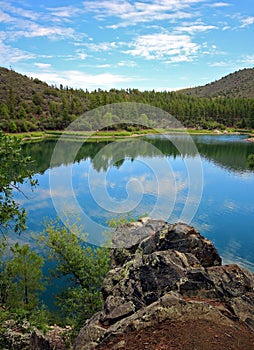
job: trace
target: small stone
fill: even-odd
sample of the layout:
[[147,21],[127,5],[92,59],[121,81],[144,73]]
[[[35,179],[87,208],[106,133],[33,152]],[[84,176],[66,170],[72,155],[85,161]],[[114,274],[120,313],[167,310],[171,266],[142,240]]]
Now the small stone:
[[125,349],[126,345],[126,344],[125,340],[123,340],[114,345],[112,349],[114,350]]

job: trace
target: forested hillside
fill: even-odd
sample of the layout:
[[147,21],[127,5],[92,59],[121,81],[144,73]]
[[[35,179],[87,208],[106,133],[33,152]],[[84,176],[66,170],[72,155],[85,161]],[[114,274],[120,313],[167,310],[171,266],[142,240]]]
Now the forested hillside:
[[[244,98],[222,97],[213,98],[209,97],[202,98],[194,96],[189,96],[176,92],[170,92],[140,91],[136,89],[117,90],[113,89],[106,91],[99,89],[91,92],[81,89],[76,89],[66,86],[55,87],[39,80],[27,77],[5,68],[0,68],[0,129],[9,132],[18,132],[40,130],[62,130],[87,111],[112,103],[125,102],[135,102],[147,104],[157,107],[169,113],[175,117],[186,127],[210,129],[230,127],[245,128],[254,128],[254,99]],[[139,122],[142,123],[142,118],[148,120],[147,126],[167,128],[171,126],[169,120],[147,115],[141,115]],[[95,115],[94,119],[83,120],[82,126],[76,123],[76,130],[94,130],[100,128],[100,124]],[[110,121],[121,128],[125,127],[121,123],[124,114],[116,116],[107,116]]]
[[204,86],[200,86],[192,88],[180,90],[179,92],[189,96],[206,97],[213,97],[246,98],[254,98],[254,68],[247,69],[243,69],[230,74],[220,79],[208,84]]

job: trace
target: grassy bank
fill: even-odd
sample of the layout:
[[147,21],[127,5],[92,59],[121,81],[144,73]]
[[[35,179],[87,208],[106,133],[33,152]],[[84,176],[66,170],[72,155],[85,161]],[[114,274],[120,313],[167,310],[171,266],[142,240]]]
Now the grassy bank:
[[131,131],[122,130],[116,131],[53,131],[39,131],[23,133],[15,133],[9,134],[25,141],[29,141],[33,142],[40,141],[44,139],[54,139],[58,138],[63,135],[69,139],[77,138],[80,140],[84,139],[95,140],[113,140],[117,139],[135,137],[144,136],[150,134],[184,133],[195,134],[208,134],[212,135],[225,134],[233,134],[237,133],[244,134],[254,135],[254,130],[248,130],[228,128],[228,129],[222,131],[216,130],[211,130],[183,129],[149,129],[131,132]]

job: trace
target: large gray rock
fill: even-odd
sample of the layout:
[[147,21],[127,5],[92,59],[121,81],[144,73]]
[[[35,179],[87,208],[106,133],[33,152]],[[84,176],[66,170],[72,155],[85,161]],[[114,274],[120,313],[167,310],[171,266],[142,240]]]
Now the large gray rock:
[[[102,319],[107,320],[105,306],[114,303],[114,307],[117,307],[116,303],[118,298],[133,302],[135,306],[134,311],[139,309],[145,305],[148,305],[159,299],[164,294],[172,290],[178,290],[178,285],[180,281],[185,279],[190,268],[197,266],[202,268],[197,258],[189,253],[184,254],[177,251],[167,251],[160,251],[147,254],[137,255],[123,265],[121,269],[110,271],[104,280],[102,290],[105,303],[102,313]],[[112,321],[108,318],[109,324]],[[120,301],[119,306],[123,303]]]
[[74,350],[93,349],[104,340],[121,333],[150,326],[155,323],[170,320],[206,319],[222,325],[230,325],[236,320],[243,322],[254,331],[254,275],[248,271],[236,265],[221,266],[221,259],[216,249],[211,242],[200,235],[193,227],[180,223],[174,225],[158,220],[143,219],[139,222],[125,225],[115,231],[111,256],[111,269],[104,280],[102,289],[104,304],[102,310],[86,323],[76,340]]
[[191,253],[197,258],[204,267],[221,265],[221,258],[211,242],[199,234],[197,230],[183,223],[169,224],[160,220],[143,219],[144,222],[132,223],[122,226],[115,231],[113,239],[113,248],[111,258],[112,267],[122,266],[126,260],[130,259],[133,254],[150,254],[156,251],[176,250],[183,253]]

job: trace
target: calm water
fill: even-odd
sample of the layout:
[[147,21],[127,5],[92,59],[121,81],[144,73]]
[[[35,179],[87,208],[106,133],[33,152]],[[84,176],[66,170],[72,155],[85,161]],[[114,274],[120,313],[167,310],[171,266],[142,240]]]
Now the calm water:
[[[80,216],[91,243],[98,244],[103,240],[102,232],[106,230],[108,220],[113,217],[130,212],[135,216],[146,213],[155,218],[163,218],[171,222],[187,220],[205,236],[214,242],[225,263],[235,262],[254,271],[254,172],[248,169],[247,158],[250,153],[254,153],[254,144],[246,141],[244,136],[233,135],[203,136],[192,136],[199,153],[195,154],[183,134],[182,135],[158,136],[112,142],[93,142],[84,144],[68,141],[63,142],[55,160],[51,164],[51,157],[57,141],[49,141],[25,145],[24,152],[36,160],[35,167],[39,185],[32,194],[25,186],[24,189],[29,198],[17,197],[28,212],[28,233],[22,236],[22,240],[35,244],[30,238],[29,232],[41,231],[43,219],[55,217],[63,212],[68,216],[74,210]],[[77,144],[80,149],[73,160],[72,151],[76,152]],[[182,147],[175,147],[182,143]]]

